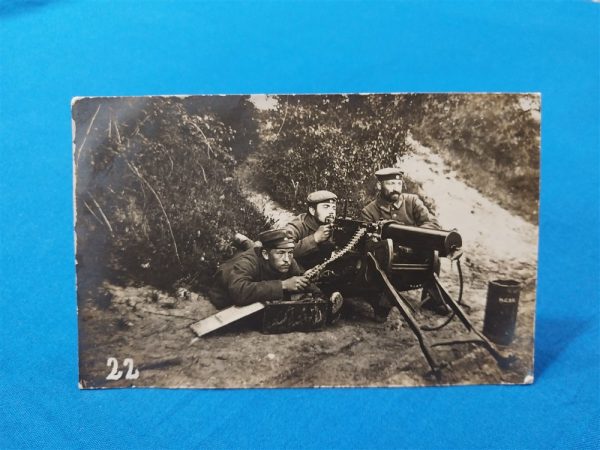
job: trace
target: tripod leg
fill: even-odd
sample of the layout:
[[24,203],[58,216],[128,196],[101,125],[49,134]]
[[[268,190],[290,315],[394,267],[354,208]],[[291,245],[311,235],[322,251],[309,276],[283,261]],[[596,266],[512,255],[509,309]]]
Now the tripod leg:
[[370,265],[383,283],[386,292],[397,308],[417,339],[422,352],[437,379],[440,380],[441,376],[439,365],[435,361],[429,350],[431,345],[426,337],[421,331],[418,325],[407,306],[406,300],[400,296],[385,273],[380,268],[373,254],[369,252],[368,255]]
[[503,355],[495,346],[492,342],[488,340],[486,336],[479,332],[473,325],[467,317],[460,305],[451,297],[440,282],[439,278],[434,273],[434,280],[436,288],[444,298],[444,301],[448,306],[456,315],[468,331],[474,333],[478,338],[478,344],[484,347],[497,361],[501,367],[507,367],[516,359],[514,355],[511,354],[507,356]]

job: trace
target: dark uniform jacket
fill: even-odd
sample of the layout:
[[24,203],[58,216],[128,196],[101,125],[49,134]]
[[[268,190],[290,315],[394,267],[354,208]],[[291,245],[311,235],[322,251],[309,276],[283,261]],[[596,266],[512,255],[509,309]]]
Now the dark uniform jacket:
[[[221,265],[215,275],[214,286],[210,294],[211,302],[219,309],[233,305],[242,306],[258,302],[284,300],[286,296],[282,287],[282,280],[298,275],[302,275],[303,271],[296,262],[292,261],[288,273],[283,274],[271,268],[268,262],[261,256],[261,248],[252,248],[236,255]],[[307,290],[315,294],[321,293],[316,286],[311,284]]]
[[309,269],[319,264],[329,257],[333,251],[334,245],[331,240],[319,243],[315,242],[314,234],[320,226],[317,221],[311,214],[305,213],[298,216],[285,227],[291,234],[296,244],[294,251],[294,257],[303,268]]
[[373,222],[381,220],[394,220],[406,225],[423,227],[428,228],[441,229],[435,217],[431,214],[418,196],[414,194],[401,194],[398,206],[386,201],[378,195],[376,199],[364,207],[361,213],[362,220]]

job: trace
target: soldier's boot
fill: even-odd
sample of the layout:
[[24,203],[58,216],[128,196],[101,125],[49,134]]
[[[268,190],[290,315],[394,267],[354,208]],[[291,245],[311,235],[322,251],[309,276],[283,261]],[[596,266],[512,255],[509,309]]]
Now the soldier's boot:
[[327,321],[331,324],[336,323],[339,319],[341,315],[341,311],[343,303],[343,297],[341,293],[336,291],[332,293],[329,299],[330,307],[329,320]]
[[246,236],[240,233],[236,233],[233,238],[232,242],[234,246],[240,250],[244,251],[254,247],[255,243]]

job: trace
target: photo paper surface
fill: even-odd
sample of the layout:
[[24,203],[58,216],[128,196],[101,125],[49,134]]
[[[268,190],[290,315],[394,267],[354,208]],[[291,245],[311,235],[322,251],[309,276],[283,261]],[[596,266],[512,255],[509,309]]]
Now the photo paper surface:
[[541,97],[537,94],[408,94],[251,95],[78,98],[73,100],[73,145],[80,388],[126,387],[211,388],[357,386],[416,386],[470,384],[520,384],[533,382],[534,325],[537,260]]

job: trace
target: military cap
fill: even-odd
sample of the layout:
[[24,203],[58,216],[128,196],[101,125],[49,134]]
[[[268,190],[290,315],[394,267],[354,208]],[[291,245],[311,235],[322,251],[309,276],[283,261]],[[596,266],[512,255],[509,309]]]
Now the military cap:
[[314,205],[320,203],[328,202],[333,203],[337,202],[337,198],[336,194],[326,190],[320,190],[310,193],[307,197],[307,202]]
[[379,181],[392,180],[392,179],[401,180],[403,179],[403,172],[397,168],[392,167],[388,168],[384,168],[379,170],[375,172],[375,175]]
[[265,249],[286,248],[293,248],[295,245],[294,239],[288,231],[284,229],[275,229],[262,232],[258,235],[259,242],[260,241]]

